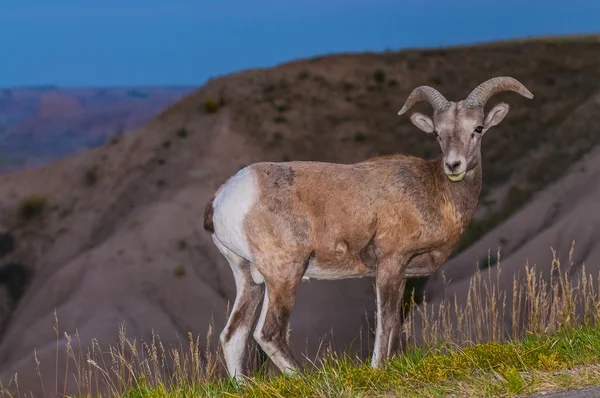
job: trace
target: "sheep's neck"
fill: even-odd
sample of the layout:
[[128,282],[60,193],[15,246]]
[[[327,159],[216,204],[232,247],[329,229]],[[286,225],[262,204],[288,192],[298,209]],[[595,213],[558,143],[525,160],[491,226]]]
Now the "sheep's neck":
[[478,204],[482,187],[482,174],[481,157],[478,156],[476,166],[469,170],[461,181],[457,182],[450,181],[443,171],[442,166],[442,155],[432,161],[432,169],[433,167],[437,187],[448,199],[452,201],[461,215],[462,220],[465,227],[469,224]]

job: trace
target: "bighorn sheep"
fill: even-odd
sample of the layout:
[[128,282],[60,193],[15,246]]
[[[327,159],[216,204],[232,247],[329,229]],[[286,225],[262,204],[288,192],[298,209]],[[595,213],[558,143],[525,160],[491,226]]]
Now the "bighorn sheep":
[[282,372],[295,372],[299,368],[286,343],[286,330],[301,278],[332,279],[374,276],[376,281],[377,311],[376,339],[371,364],[376,368],[393,352],[400,328],[400,303],[407,277],[429,275],[447,259],[460,236],[469,223],[478,203],[482,184],[481,139],[488,129],[502,122],[510,107],[503,103],[496,105],[484,116],[484,105],[496,93],[509,90],[531,99],[533,94],[515,78],[498,76],[478,85],[464,101],[450,102],[433,87],[421,86],[413,90],[398,114],[402,115],[418,102],[427,100],[433,108],[433,119],[419,113],[411,114],[411,122],[422,131],[435,134],[443,153],[433,160],[401,155],[382,156],[354,164],[336,164],[316,162],[256,163],[242,169],[219,188],[205,210],[204,228],[211,233],[214,243],[230,264],[235,279],[237,294],[229,319],[220,337],[228,372],[233,377],[240,377],[245,346],[254,325],[253,337]]

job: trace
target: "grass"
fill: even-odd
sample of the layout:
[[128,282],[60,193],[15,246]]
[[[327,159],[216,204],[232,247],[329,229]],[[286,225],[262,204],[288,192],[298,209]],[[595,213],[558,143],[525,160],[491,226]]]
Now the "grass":
[[[597,361],[597,353],[600,348],[600,330],[591,328],[579,328],[547,338],[532,336],[521,342],[478,344],[468,348],[450,347],[429,350],[411,349],[403,357],[392,360],[383,369],[371,369],[369,365],[359,360],[346,356],[339,357],[332,355],[314,367],[310,373],[300,378],[282,376],[271,378],[262,376],[238,385],[226,382],[198,387],[165,394],[164,396],[191,395],[205,396],[235,394],[246,397],[363,396],[411,396],[434,397],[454,394],[458,396],[512,396],[518,394],[528,394],[554,387],[592,384],[600,381],[600,368],[591,364]],[[581,366],[588,380],[573,372],[560,372],[560,369],[572,369],[576,366]],[[137,391],[132,389],[129,396],[134,396]]]
[[[498,263],[486,276],[478,271],[472,279],[467,297],[462,306],[454,297],[436,304],[413,305],[407,314],[400,335],[402,354],[391,359],[381,369],[372,369],[363,355],[350,351],[340,354],[328,347],[315,359],[306,363],[302,377],[280,375],[260,364],[260,353],[254,348],[247,361],[253,376],[239,383],[223,377],[222,361],[215,347],[211,326],[204,340],[189,333],[187,342],[175,347],[164,347],[158,335],[153,334],[150,341],[127,339],[124,327],[120,329],[118,345],[105,347],[95,340],[88,346],[83,345],[78,335],[63,333],[67,351],[59,354],[58,343],[61,332],[56,318],[57,356],[64,355],[66,360],[65,370],[52,388],[44,389],[45,395],[68,395],[65,386],[69,379],[77,397],[103,396],[140,398],[151,397],[235,396],[252,397],[348,397],[409,396],[413,397],[466,396],[510,396],[531,394],[535,392],[600,384],[600,299],[600,279],[586,273],[584,266],[578,276],[571,281],[573,262],[563,270],[556,255],[546,278],[533,267],[525,266],[523,278],[514,276],[512,290],[502,291],[497,288],[502,272],[499,252],[497,256]],[[0,391],[0,397],[26,396],[15,375]]]

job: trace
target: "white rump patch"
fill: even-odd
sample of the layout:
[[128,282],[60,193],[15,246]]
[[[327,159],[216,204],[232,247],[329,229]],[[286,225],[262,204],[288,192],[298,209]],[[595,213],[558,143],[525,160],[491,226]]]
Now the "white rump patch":
[[228,261],[233,272],[236,288],[236,297],[232,308],[227,323],[220,336],[220,340],[222,347],[227,370],[230,376],[239,379],[243,378],[242,371],[242,361],[250,330],[250,325],[239,325],[237,329],[231,335],[229,341],[225,341],[225,336],[230,333],[232,315],[239,310],[239,306],[240,298],[244,296],[249,281],[245,279],[240,268],[241,264],[245,261],[223,245],[213,233],[213,241],[219,250]]
[[236,254],[252,262],[251,254],[244,229],[244,222],[246,215],[257,199],[259,191],[257,181],[253,171],[250,166],[241,170],[234,176],[227,181],[216,194],[213,204],[214,209],[213,220],[216,235],[221,243]]

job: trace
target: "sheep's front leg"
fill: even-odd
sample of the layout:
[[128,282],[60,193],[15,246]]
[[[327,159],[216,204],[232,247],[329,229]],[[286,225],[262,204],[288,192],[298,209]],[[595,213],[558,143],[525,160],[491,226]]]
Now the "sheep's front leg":
[[381,261],[377,268],[376,277],[377,309],[377,316],[375,344],[371,363],[372,367],[380,367],[385,359],[386,359],[397,350],[399,342],[399,336],[401,324],[401,303],[406,283],[405,275],[406,264],[394,257]]

